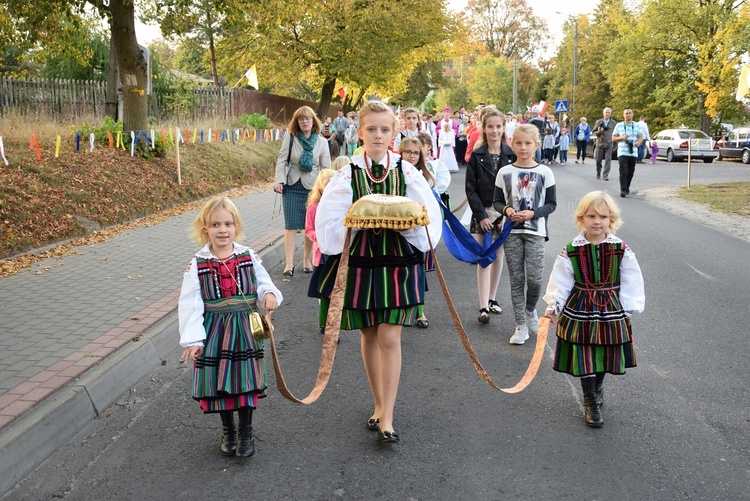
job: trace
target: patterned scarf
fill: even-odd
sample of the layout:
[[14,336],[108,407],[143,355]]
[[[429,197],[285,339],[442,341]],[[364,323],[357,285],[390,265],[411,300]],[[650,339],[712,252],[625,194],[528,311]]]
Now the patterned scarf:
[[299,165],[300,172],[311,172],[313,168],[313,150],[319,135],[313,131],[308,139],[303,133],[299,132],[296,136],[303,148],[303,152],[300,158]]

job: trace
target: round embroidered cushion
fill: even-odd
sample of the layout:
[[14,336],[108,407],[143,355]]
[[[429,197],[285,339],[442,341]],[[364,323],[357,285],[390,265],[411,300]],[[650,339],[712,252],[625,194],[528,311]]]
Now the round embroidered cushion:
[[421,204],[406,197],[380,194],[372,194],[361,197],[353,203],[346,215],[344,225],[351,228],[366,229],[372,229],[381,228],[397,230],[404,230],[429,225],[429,217],[425,207]]

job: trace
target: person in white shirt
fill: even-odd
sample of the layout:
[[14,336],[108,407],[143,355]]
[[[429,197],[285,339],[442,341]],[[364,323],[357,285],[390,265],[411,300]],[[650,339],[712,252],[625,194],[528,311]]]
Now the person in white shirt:
[[644,163],[647,141],[650,141],[650,134],[648,126],[645,120],[645,116],[641,115],[638,123],[641,128],[641,131],[643,135],[643,140],[638,148],[637,163],[642,164]]

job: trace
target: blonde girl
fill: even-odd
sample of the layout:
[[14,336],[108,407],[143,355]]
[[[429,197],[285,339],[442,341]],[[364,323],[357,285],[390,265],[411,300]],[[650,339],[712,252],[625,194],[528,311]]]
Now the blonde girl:
[[[315,228],[315,219],[319,202],[323,192],[332,177],[336,174],[336,170],[332,169],[321,169],[315,184],[310,193],[307,200],[307,206],[305,230],[305,236],[312,241],[312,258],[313,270],[308,291],[308,296],[318,298],[320,297],[317,291],[317,286],[319,278],[321,262],[324,262],[324,257],[319,248]],[[335,165],[339,160],[343,160],[343,165],[347,165],[349,161],[348,157],[344,156],[339,156],[334,162]],[[321,326],[321,334],[324,328]]]
[[[193,378],[192,395],[204,413],[220,413],[223,430],[219,451],[223,455],[234,455],[244,458],[251,456],[255,451],[252,433],[252,415],[259,398],[264,397],[266,388],[266,373],[263,341],[253,338],[248,325],[248,312],[257,309],[257,303],[260,299],[266,312],[276,311],[283,298],[253,250],[235,242],[241,238],[243,223],[235,204],[225,196],[216,196],[205,204],[191,226],[191,237],[202,249],[194,255],[184,275],[178,306],[180,344],[184,349],[181,358],[184,362],[193,361]],[[234,411],[239,414],[239,425],[235,426]]]
[[592,427],[600,427],[604,424],[600,408],[603,403],[603,381],[606,373],[622,375],[628,368],[637,366],[633,343],[630,316],[634,311],[642,312],[645,305],[644,283],[640,268],[633,252],[615,233],[621,222],[619,209],[611,196],[600,190],[584,195],[575,213],[575,224],[580,234],[569,242],[555,261],[544,298],[548,305],[545,316],[556,322],[557,343],[552,369],[580,378],[584,397],[585,423]]
[[513,228],[504,245],[506,261],[511,285],[511,296],[516,327],[509,341],[513,345],[523,344],[529,337],[529,331],[536,335],[538,331],[538,318],[536,307],[541,294],[543,278],[545,243],[548,239],[547,217],[556,209],[556,188],[554,175],[548,166],[538,164],[534,155],[539,146],[539,131],[532,123],[515,126],[512,144],[517,159],[514,163],[501,168],[497,175],[494,208],[513,222]]
[[[334,159],[332,163],[331,168],[334,172],[339,170],[350,163],[350,158],[345,156],[340,156]],[[310,199],[308,196],[308,206],[309,208]],[[319,201],[319,196],[318,199]]]
[[[378,441],[392,444],[400,440],[394,428],[394,409],[401,371],[401,333],[403,325],[413,325],[422,312],[425,290],[424,253],[431,248],[424,227],[401,232],[388,229],[358,230],[353,233],[340,328],[347,330],[360,330],[362,357],[373,397],[374,409],[365,422],[367,429],[378,430]],[[442,229],[439,206],[425,177],[410,163],[387,149],[399,123],[390,107],[379,101],[369,101],[361,108],[358,134],[364,144],[363,154],[352,157],[352,163],[344,167],[331,179],[320,200],[316,217],[316,233],[321,252],[330,256],[322,267],[318,289],[321,296],[320,322],[324,324],[346,234],[343,222],[347,211],[354,201],[369,193],[406,196],[426,206],[431,223],[428,228],[433,244],[437,245]]]

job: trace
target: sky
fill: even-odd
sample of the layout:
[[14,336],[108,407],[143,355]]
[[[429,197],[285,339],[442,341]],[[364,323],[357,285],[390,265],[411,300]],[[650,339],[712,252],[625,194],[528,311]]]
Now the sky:
[[[565,2],[558,0],[526,0],[528,4],[536,14],[547,22],[550,33],[551,42],[544,53],[540,55],[544,60],[553,56],[556,48],[563,39],[563,26],[568,17],[593,13],[600,0],[576,0]],[[139,44],[146,46],[152,41],[161,37],[158,26],[146,26],[136,19],[136,31]],[[457,11],[465,9],[469,0],[447,0],[448,8]]]

